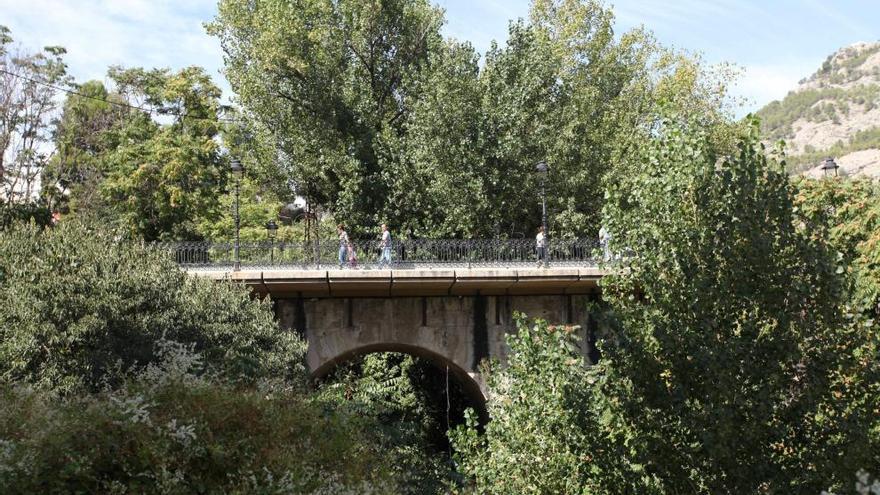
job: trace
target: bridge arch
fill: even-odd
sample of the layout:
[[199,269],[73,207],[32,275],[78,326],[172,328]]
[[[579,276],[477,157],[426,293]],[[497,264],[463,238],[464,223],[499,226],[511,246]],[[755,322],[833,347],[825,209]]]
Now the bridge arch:
[[474,406],[483,424],[488,419],[484,386],[479,373],[469,372],[451,359],[425,347],[397,342],[377,342],[345,350],[335,356],[325,359],[320,364],[316,363],[311,369],[311,375],[314,380],[321,380],[330,374],[336,367],[368,354],[384,352],[392,352],[405,354],[423,359],[430,363],[440,372],[448,371],[449,375],[458,383],[467,397]]

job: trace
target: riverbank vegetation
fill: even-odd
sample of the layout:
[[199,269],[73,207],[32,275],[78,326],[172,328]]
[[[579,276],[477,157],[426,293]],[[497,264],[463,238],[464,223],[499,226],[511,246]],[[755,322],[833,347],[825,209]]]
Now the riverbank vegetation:
[[[11,87],[10,116],[42,101],[47,110],[0,130],[2,136],[39,136],[33,146],[5,147],[0,218],[0,490],[4,493],[414,493],[502,494],[848,493],[856,481],[866,488],[880,472],[880,197],[876,183],[836,178],[816,181],[788,177],[782,151],[765,149],[756,121],[729,118],[728,69],[710,70],[693,57],[660,47],[647,31],[613,32],[613,11],[592,0],[535,0],[529,19],[511,22],[508,42],[479,55],[468,43],[442,36],[443,10],[423,0],[263,2],[223,0],[208,30],[222,42],[238,108],[223,108],[219,91],[203,70],[112,68],[109,83],[80,83],[52,113],[56,97]],[[551,234],[555,236],[595,236],[601,224],[611,233],[611,274],[601,282],[602,301],[588,308],[597,324],[598,364],[586,367],[576,329],[520,317],[505,363],[484,362],[489,421],[482,423],[462,387],[428,362],[400,354],[373,354],[348,362],[317,383],[308,378],[299,328],[279,328],[270,302],[233,283],[188,277],[151,240],[227,239],[232,228],[230,156],[241,158],[248,170],[242,189],[244,237],[259,241],[265,222],[288,210],[280,235],[291,240],[332,231],[331,220],[350,222],[358,235],[385,221],[401,234],[422,237],[515,237],[541,223],[534,163],[547,160]],[[68,84],[61,48],[13,58],[9,31],[1,30],[0,63],[45,84]],[[41,176],[43,192],[26,198],[19,184],[35,184]],[[297,194],[308,202],[302,211],[287,208]]]

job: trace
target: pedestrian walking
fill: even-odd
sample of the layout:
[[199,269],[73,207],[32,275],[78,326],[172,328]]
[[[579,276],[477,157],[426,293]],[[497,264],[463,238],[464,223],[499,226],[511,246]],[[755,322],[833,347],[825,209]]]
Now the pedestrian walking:
[[604,225],[600,227],[599,234],[599,243],[603,253],[603,260],[607,262],[611,260],[611,255],[609,243],[612,237]]
[[358,260],[357,255],[357,251],[353,243],[349,242],[347,247],[348,251],[348,256],[349,264],[351,269],[357,269]]
[[339,241],[339,248],[338,255],[339,267],[340,269],[344,268],[346,261],[348,261],[347,255],[348,247],[350,243],[348,235],[342,223],[337,226],[337,230]]
[[386,224],[381,224],[382,232],[380,238],[380,245],[381,253],[378,264],[379,267],[386,266],[390,266],[392,261],[391,257],[392,243],[391,235]]
[[546,254],[546,238],[543,226],[540,226],[538,230],[536,237],[537,266],[541,266],[542,262],[547,267]]

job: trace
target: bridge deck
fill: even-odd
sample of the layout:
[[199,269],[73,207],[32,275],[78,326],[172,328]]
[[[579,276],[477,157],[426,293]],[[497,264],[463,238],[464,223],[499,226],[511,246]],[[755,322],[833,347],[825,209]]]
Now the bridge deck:
[[485,295],[526,294],[580,294],[598,292],[598,282],[606,272],[601,268],[566,266],[542,268],[528,267],[478,268],[370,269],[244,269],[235,272],[228,268],[206,269],[189,269],[191,274],[216,280],[230,280],[245,283],[261,294],[276,297],[304,296],[309,297],[377,297],[402,296],[471,295],[478,293]]

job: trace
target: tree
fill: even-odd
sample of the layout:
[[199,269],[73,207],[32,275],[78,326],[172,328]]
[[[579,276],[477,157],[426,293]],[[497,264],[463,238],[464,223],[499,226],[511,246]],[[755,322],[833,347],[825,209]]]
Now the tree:
[[490,414],[494,417],[481,438],[474,424],[455,433],[464,472],[486,493],[693,493],[818,492],[850,484],[855,469],[877,465],[877,333],[873,323],[845,310],[845,291],[825,244],[812,239],[793,209],[794,192],[781,161],[766,154],[757,137],[757,124],[738,140],[738,153],[730,155],[708,130],[676,114],[657,125],[655,138],[642,145],[623,175],[608,187],[603,220],[612,234],[611,247],[620,256],[602,282],[604,306],[591,308],[600,318],[600,362],[586,370],[570,336],[556,328],[518,328],[519,335],[510,339],[509,369],[490,373]]
[[221,1],[217,19],[209,25],[209,31],[220,39],[227,56],[227,75],[245,110],[273,132],[283,153],[289,157],[300,192],[312,202],[333,204],[348,224],[361,225],[374,221],[388,190],[381,169],[383,142],[401,131],[410,101],[407,79],[426,59],[430,46],[439,40],[440,12],[425,0],[353,1],[331,2],[324,0],[311,0],[294,5],[276,1],[255,3],[238,0]]
[[533,230],[541,218],[534,164],[547,159],[552,171],[549,181],[552,226],[560,236],[595,235],[602,198],[602,182],[650,131],[661,105],[699,112],[708,125],[730,126],[723,113],[726,73],[714,81],[698,61],[660,48],[647,33],[636,31],[614,37],[612,12],[593,0],[535,1],[530,20],[511,23],[507,45],[489,49],[482,70],[472,46],[440,37],[441,13],[423,0],[396,0],[361,2],[315,0],[298,4],[225,0],[209,31],[220,39],[227,56],[227,74],[247,116],[269,130],[292,166],[286,172],[309,202],[327,206],[341,221],[358,226],[388,222],[398,229],[421,236],[511,236]]
[[76,216],[94,217],[126,231],[130,236],[147,240],[193,239],[199,237],[198,224],[219,217],[219,197],[224,190],[228,173],[219,146],[221,92],[202,68],[190,67],[174,73],[166,69],[133,69],[111,68],[108,74],[116,86],[112,93],[99,82],[87,82],[78,93],[69,97],[55,134],[57,154],[45,176],[46,182],[59,185],[58,191],[51,189],[45,192]]
[[872,465],[867,419],[873,415],[864,398],[852,393],[876,379],[876,367],[862,353],[869,336],[863,324],[846,320],[839,304],[843,290],[826,246],[812,240],[799,230],[793,208],[794,193],[782,163],[764,153],[755,122],[740,140],[735,155],[719,149],[706,131],[679,116],[664,120],[657,137],[638,153],[636,163],[642,171],[623,177],[609,188],[604,214],[612,239],[612,249],[624,255],[623,263],[603,283],[603,294],[620,326],[602,342],[601,383],[593,397],[613,420],[608,425],[610,435],[633,446],[635,462],[660,490],[730,493],[789,491],[817,492],[832,484],[847,483],[853,466]]
[[488,410],[491,419],[481,434],[472,410],[466,424],[450,433],[460,472],[472,483],[475,493],[498,494],[535,494],[632,493],[640,480],[636,470],[613,473],[611,459],[625,466],[631,455],[625,445],[614,446],[603,430],[608,420],[591,401],[591,388],[597,386],[597,376],[584,365],[573,327],[551,326],[539,319],[531,327],[522,314],[517,316],[517,333],[506,337],[510,350],[506,366],[493,365],[483,371],[488,378],[489,393]]
[[100,187],[107,173],[106,158],[122,144],[123,130],[134,112],[119,94],[110,93],[100,81],[90,81],[78,86],[75,94],[69,95],[65,101],[60,118],[54,127],[53,136],[55,152],[42,173],[42,194],[53,210],[75,215],[99,217],[107,212],[108,206],[101,196]]
[[251,382],[265,376],[302,382],[304,344],[292,334],[277,327],[268,301],[252,300],[248,290],[239,286],[194,278],[179,270],[167,254],[136,243],[120,241],[117,235],[69,221],[46,231],[30,225],[8,230],[0,237],[0,372],[0,381],[32,384],[39,388],[68,392],[83,392],[118,383],[129,370],[146,366],[157,359],[160,340],[190,345],[221,375],[232,381]]
[[50,140],[50,120],[56,108],[57,88],[66,86],[70,83],[63,57],[66,52],[62,47],[47,47],[41,52],[31,53],[10,47],[13,41],[8,28],[0,24],[0,199],[7,203],[26,203],[35,200],[40,188],[40,174],[49,159],[46,145]]

